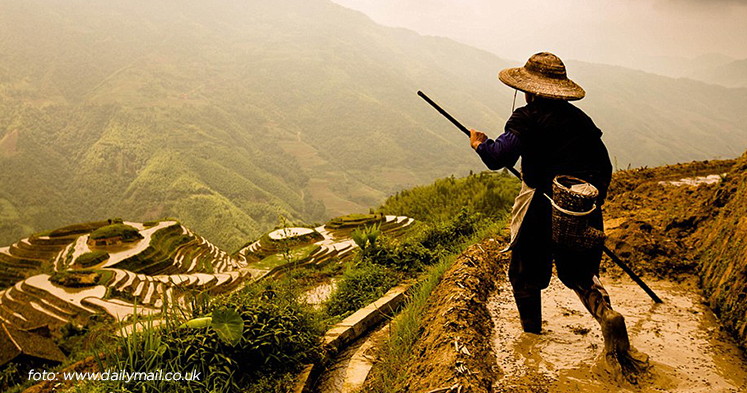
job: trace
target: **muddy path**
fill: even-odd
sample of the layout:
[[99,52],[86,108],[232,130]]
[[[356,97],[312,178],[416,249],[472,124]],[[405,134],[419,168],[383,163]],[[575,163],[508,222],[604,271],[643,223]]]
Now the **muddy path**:
[[[387,391],[436,392],[452,393],[531,392],[670,392],[674,393],[747,392],[747,357],[734,338],[743,334],[731,325],[720,322],[708,305],[720,303],[712,298],[706,300],[699,282],[704,253],[709,252],[702,245],[711,221],[719,214],[738,185],[730,179],[745,168],[736,166],[735,159],[681,164],[657,168],[643,168],[615,173],[604,208],[606,244],[655,290],[665,303],[656,306],[608,257],[601,262],[602,281],[610,293],[613,307],[625,316],[632,346],[649,355],[652,368],[632,384],[608,367],[603,357],[603,341],[600,328],[573,292],[554,278],[549,288],[543,292],[543,335],[523,334],[507,275],[510,253],[501,253],[508,241],[508,231],[503,231],[470,247],[456,259],[430,297],[421,319],[421,335],[397,371],[402,375]],[[366,392],[379,392],[380,384],[369,383]],[[744,266],[734,261],[725,273]],[[730,226],[723,231],[735,231]],[[378,375],[375,365],[372,374]]]
[[586,310],[574,293],[553,277],[550,287],[543,292],[543,331],[541,335],[526,334],[522,332],[510,285],[503,281],[486,304],[495,325],[492,343],[499,371],[495,383],[495,391],[504,392],[747,392],[747,359],[731,337],[720,328],[716,317],[704,303],[699,290],[693,280],[678,284],[666,281],[647,281],[665,303],[656,305],[631,281],[625,278],[602,279],[612,298],[613,307],[625,316],[632,345],[649,356],[653,369],[635,385],[614,376],[601,358],[603,342],[599,326]]

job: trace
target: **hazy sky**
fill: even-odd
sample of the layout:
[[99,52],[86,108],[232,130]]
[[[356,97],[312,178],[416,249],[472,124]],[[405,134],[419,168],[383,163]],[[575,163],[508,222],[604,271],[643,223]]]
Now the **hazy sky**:
[[444,36],[493,52],[504,58],[523,61],[536,51],[549,50],[564,58],[630,66],[639,63],[643,69],[655,56],[680,56],[690,58],[709,53],[721,53],[738,59],[747,58],[747,0],[468,0],[332,0],[342,5],[364,12],[377,22],[385,25],[409,28],[424,34]]

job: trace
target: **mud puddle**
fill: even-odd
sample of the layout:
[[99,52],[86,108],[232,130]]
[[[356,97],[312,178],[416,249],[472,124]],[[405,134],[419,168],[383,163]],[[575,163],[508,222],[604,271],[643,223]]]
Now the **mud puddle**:
[[493,341],[500,373],[496,387],[499,392],[747,392],[747,360],[744,354],[719,326],[716,317],[703,303],[697,287],[691,283],[681,285],[669,282],[648,280],[651,287],[664,300],[664,304],[655,305],[637,285],[628,279],[603,281],[611,296],[613,307],[624,315],[633,346],[650,356],[652,369],[635,385],[614,377],[600,356],[603,346],[601,330],[573,292],[553,277],[550,287],[543,292],[543,335],[523,334],[509,283],[499,284],[499,288],[489,301],[488,307],[496,326]]

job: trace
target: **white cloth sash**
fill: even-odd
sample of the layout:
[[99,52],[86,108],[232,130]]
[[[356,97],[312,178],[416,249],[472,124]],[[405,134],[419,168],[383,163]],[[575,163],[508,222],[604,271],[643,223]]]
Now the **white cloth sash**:
[[502,252],[506,252],[512,249],[516,242],[517,241],[521,226],[529,207],[535,193],[535,189],[530,187],[522,181],[522,187],[514,202],[511,213],[511,222],[510,226],[511,234],[511,240],[509,244]]

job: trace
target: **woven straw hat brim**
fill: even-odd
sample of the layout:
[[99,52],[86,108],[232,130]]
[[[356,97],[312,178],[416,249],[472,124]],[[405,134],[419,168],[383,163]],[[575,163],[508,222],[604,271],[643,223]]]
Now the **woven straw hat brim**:
[[534,94],[541,97],[570,101],[584,99],[585,93],[583,88],[568,78],[552,78],[527,71],[523,66],[519,68],[512,68],[501,70],[498,76],[500,81],[509,86],[522,91]]

